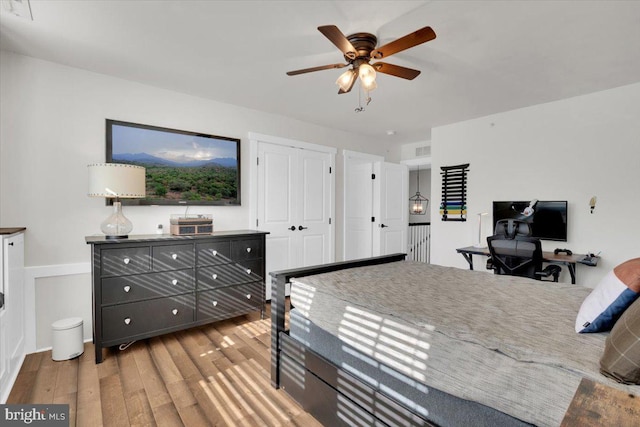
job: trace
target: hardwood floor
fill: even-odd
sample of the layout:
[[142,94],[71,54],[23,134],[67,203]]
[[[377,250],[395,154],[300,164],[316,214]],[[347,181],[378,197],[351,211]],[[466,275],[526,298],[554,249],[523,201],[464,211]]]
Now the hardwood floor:
[[86,427],[103,426],[262,426],[321,426],[283,391],[272,389],[269,380],[270,358],[270,319],[260,320],[258,313],[137,342],[122,352],[116,348],[104,350],[105,361],[101,364],[95,365],[93,344],[86,342],[84,354],[74,360],[53,362],[50,351],[27,355],[7,403],[56,403],[69,404],[70,426]]

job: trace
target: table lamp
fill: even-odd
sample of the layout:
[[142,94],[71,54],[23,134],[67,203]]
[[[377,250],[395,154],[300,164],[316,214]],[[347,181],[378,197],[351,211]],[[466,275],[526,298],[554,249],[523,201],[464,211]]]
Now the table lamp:
[[482,217],[488,215],[488,212],[481,212],[483,213],[478,213],[478,240],[476,244],[474,246],[479,248],[484,247],[486,246],[481,237],[482,237]]
[[131,221],[123,215],[120,198],[144,198],[146,194],[145,168],[140,166],[112,163],[89,164],[89,189],[88,196],[95,197],[113,198],[113,212],[100,226],[107,239],[127,238],[133,227]]

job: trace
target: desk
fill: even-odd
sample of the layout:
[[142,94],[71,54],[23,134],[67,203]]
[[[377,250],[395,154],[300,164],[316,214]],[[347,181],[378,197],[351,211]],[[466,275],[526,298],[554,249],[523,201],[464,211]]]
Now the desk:
[[[576,284],[576,275],[575,271],[576,267],[576,263],[581,263],[581,260],[587,255],[583,254],[577,254],[567,255],[563,253],[559,254],[555,254],[554,252],[543,251],[543,262],[564,265],[568,268],[571,278],[571,283]],[[459,248],[455,250],[462,255],[469,264],[470,270],[473,270],[473,260],[472,255],[482,255],[490,258],[490,252],[488,247],[480,247],[468,246],[470,247]],[[594,264],[589,266],[596,266],[600,257],[593,257]]]

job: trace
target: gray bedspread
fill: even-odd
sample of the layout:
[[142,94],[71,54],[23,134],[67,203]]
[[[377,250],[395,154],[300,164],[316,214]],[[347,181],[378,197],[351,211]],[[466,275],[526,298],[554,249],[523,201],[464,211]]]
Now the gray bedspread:
[[388,264],[344,270],[292,280],[291,300],[293,305],[311,321],[382,364],[393,368],[422,383],[453,395],[489,406],[527,422],[542,426],[559,426],[582,378],[585,377],[637,395],[639,387],[620,385],[598,373],[598,362],[603,351],[606,334],[577,334],[574,330],[575,317],[582,302],[591,290],[582,286],[531,280],[413,262],[399,262]]

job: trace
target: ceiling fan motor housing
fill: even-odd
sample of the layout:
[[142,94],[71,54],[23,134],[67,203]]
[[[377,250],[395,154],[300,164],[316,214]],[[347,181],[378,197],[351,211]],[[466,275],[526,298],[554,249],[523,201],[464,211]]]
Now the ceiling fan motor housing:
[[365,59],[368,61],[370,58],[371,52],[375,49],[377,42],[377,38],[375,35],[368,33],[360,32],[347,36],[347,39],[352,45],[356,50],[355,55],[352,59],[350,56],[351,51],[344,55],[345,59],[350,63],[357,59]]

